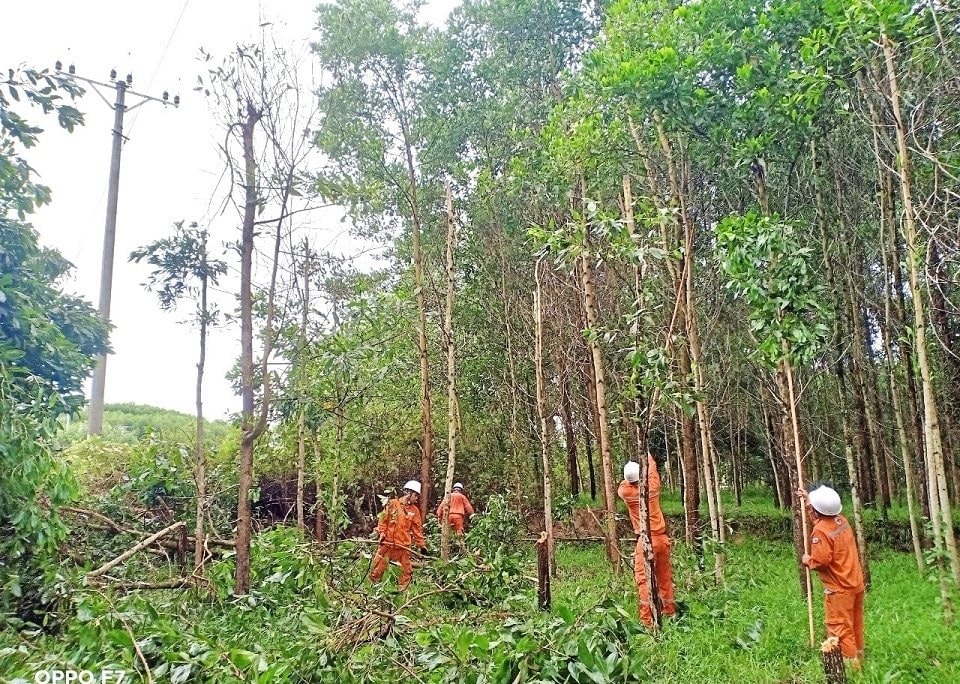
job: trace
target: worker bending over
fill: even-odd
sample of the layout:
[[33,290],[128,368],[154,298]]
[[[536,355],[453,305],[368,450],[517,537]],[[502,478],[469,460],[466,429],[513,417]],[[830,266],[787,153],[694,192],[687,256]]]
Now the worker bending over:
[[[653,553],[653,567],[656,577],[663,615],[672,615],[676,612],[670,555],[671,544],[667,533],[665,520],[660,505],[660,479],[654,459],[648,454],[648,479],[647,500],[648,504],[650,537]],[[642,527],[640,517],[640,467],[638,462],[630,461],[624,465],[624,479],[619,485],[618,494],[626,503],[634,532],[637,536],[634,567],[634,574],[639,596],[639,611],[641,619],[648,628],[653,628],[653,623],[650,602],[651,598],[641,537]]]

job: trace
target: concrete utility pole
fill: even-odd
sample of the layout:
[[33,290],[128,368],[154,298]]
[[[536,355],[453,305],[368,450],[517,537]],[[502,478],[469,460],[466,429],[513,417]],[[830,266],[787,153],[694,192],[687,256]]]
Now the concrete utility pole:
[[[69,75],[92,85],[97,93],[115,111],[104,239],[98,312],[103,319],[109,320],[110,314],[119,188],[121,153],[124,139],[123,124],[125,113],[149,101],[159,102],[165,106],[171,104],[168,93],[164,92],[161,99],[129,90],[132,83],[132,74],[127,74],[126,79],[118,79],[116,70],[110,70],[110,84],[76,75],[74,65],[70,65],[68,71]],[[107,355],[99,357],[93,377],[89,416],[88,435],[99,435],[102,431]],[[112,105],[101,91],[100,87],[116,89],[116,99]],[[137,96],[141,100],[129,108],[126,104],[127,94]],[[172,105],[179,106],[179,94],[173,98]],[[56,65],[57,72],[62,70],[62,63],[58,61]]]

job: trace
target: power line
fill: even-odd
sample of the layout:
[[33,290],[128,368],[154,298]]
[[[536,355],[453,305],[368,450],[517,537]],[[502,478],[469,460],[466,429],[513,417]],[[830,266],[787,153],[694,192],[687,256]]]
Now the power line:
[[[147,90],[151,89],[167,54],[169,48],[178,30],[190,0],[185,0],[173,28],[170,33],[159,58],[156,66],[147,84]],[[139,112],[134,116],[128,129],[128,134],[132,134],[132,130],[138,119]]]

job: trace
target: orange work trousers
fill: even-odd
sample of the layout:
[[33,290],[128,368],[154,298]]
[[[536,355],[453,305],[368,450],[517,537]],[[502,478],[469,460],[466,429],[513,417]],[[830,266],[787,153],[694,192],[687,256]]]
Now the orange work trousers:
[[370,579],[375,583],[380,582],[391,560],[399,563],[401,568],[401,574],[399,582],[399,588],[404,591],[412,578],[411,554],[409,550],[389,543],[380,543],[374,559]]
[[[676,613],[670,556],[670,540],[666,534],[653,534],[651,538],[653,553],[653,564],[658,586],[658,592],[661,602],[663,615],[672,615]],[[650,586],[646,576],[646,569],[641,540],[638,539],[635,554],[634,573],[639,596],[639,610],[640,618],[648,628],[652,628],[653,624],[650,602]]]
[[451,529],[457,534],[462,535],[464,534],[464,517],[463,515],[451,513],[449,516],[449,521]]
[[825,621],[828,634],[838,638],[841,651],[844,658],[853,659],[862,657],[864,652],[864,590],[855,593],[845,592],[830,592],[825,594]]

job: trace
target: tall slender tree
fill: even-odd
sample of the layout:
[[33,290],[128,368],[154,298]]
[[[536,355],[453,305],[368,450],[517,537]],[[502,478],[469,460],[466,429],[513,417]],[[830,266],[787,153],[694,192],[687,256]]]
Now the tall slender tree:
[[196,308],[189,320],[199,328],[199,353],[195,389],[196,418],[194,475],[196,486],[196,505],[194,562],[195,572],[202,572],[205,555],[204,534],[205,509],[207,497],[207,469],[204,439],[203,387],[208,329],[219,323],[219,309],[208,302],[208,288],[217,286],[220,278],[227,273],[227,264],[222,260],[210,258],[208,251],[208,230],[199,228],[195,222],[185,228],[183,220],[174,224],[174,234],[170,237],[152,242],[132,252],[129,259],[138,263],[145,260],[153,268],[144,287],[156,293],[161,309],[168,311],[175,309],[183,299],[195,300]]

